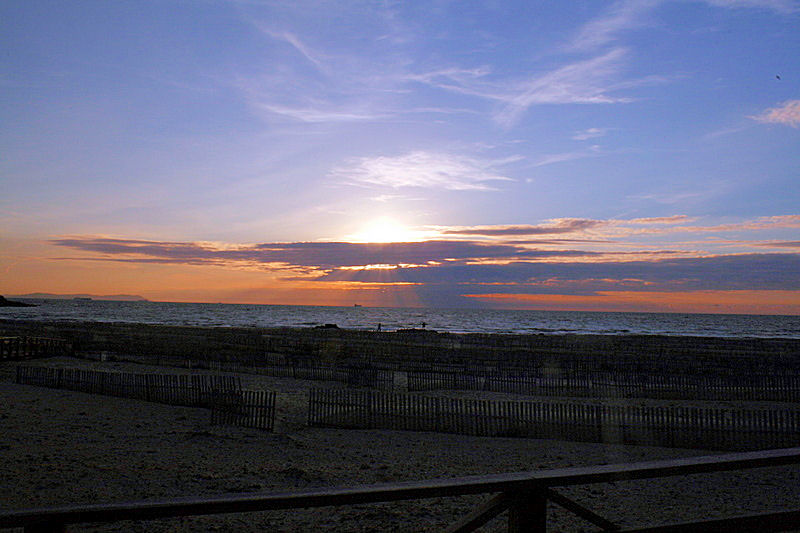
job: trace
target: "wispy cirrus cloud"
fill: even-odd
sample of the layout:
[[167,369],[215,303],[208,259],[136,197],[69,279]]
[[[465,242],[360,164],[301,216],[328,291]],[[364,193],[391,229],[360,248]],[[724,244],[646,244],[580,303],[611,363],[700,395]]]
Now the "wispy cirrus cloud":
[[253,101],[253,105],[259,109],[271,113],[310,123],[335,123],[358,122],[369,122],[387,118],[392,115],[382,112],[374,112],[358,104],[344,106],[323,104],[300,106],[287,106],[257,101]]
[[[319,5],[311,6],[299,3],[267,3],[255,5],[241,12],[242,17],[266,38],[264,69],[255,64],[250,71],[240,73],[232,83],[243,95],[247,102],[269,120],[277,116],[308,123],[338,123],[383,121],[404,114],[408,106],[403,106],[395,97],[407,91],[393,73],[403,71],[406,60],[402,52],[404,38],[392,38],[399,30],[390,6]],[[360,31],[345,35],[330,25],[330,18],[339,18],[358,25]]]
[[[607,10],[583,26],[576,34],[568,44],[568,49],[579,50],[591,50],[601,48],[617,41],[627,32],[645,27],[650,22],[652,11],[664,4],[670,3],[671,0],[617,0]],[[784,14],[792,13],[798,11],[798,3],[794,0],[696,0],[715,7],[732,9],[739,8],[762,9]]]
[[323,61],[317,58],[321,56],[317,51],[313,51],[293,33],[288,31],[277,32],[261,25],[262,32],[276,39],[284,41],[293,47],[298,52],[310,62],[319,68],[323,68]]
[[542,156],[532,164],[535,167],[539,167],[559,163],[578,160],[595,157],[599,157],[604,155],[599,145],[593,145],[589,147],[590,148],[554,154],[549,154]]
[[492,70],[485,66],[473,69],[450,68],[408,76],[409,81],[416,81],[444,90],[481,98],[498,104],[499,108],[492,114],[495,121],[506,127],[514,125],[529,108],[535,105],[554,104],[603,104],[629,102],[628,98],[613,94],[619,82],[619,73],[626,51],[622,48],[617,48],[591,58],[570,62],[559,67],[522,79],[499,79],[492,75]]
[[516,123],[530,106],[545,104],[602,104],[626,102],[630,99],[613,93],[627,87],[635,86],[637,81],[620,81],[619,72],[626,52],[622,47],[605,51],[593,57],[569,61],[558,66],[543,69],[525,78],[499,77],[489,65],[467,67],[449,66],[422,71],[412,69],[406,57],[408,40],[392,41],[395,47],[362,48],[357,51],[322,52],[310,44],[295,31],[279,29],[256,19],[254,23],[267,38],[287,44],[314,69],[310,73],[291,63],[275,65],[272,75],[239,81],[239,86],[258,109],[307,122],[326,122],[368,120],[384,120],[425,109],[433,109],[438,113],[486,112],[481,109],[451,109],[446,106],[408,105],[388,96],[415,95],[419,84],[482,99],[493,103],[498,107],[491,114],[496,122],[507,127]]
[[571,63],[552,71],[517,84],[515,92],[502,99],[505,106],[494,118],[503,125],[513,125],[532,105],[549,104],[606,104],[630,102],[629,98],[613,95],[613,86],[617,81],[626,51],[620,47],[601,55],[585,60]]
[[569,48],[580,50],[595,49],[606,45],[617,40],[621,33],[641,26],[649,13],[665,0],[626,0],[616,2],[609,7],[606,12],[584,25],[577,33],[569,44]]
[[[269,59],[269,67],[262,74],[243,76],[235,83],[252,105],[262,112],[305,122],[322,123],[384,121],[419,113],[457,114],[468,113],[489,114],[496,123],[507,128],[516,125],[531,107],[539,105],[587,105],[627,103],[633,100],[624,90],[654,83],[664,83],[669,77],[655,75],[625,79],[623,74],[634,51],[623,42],[627,34],[651,24],[656,9],[675,0],[620,0],[613,3],[579,28],[565,44],[538,68],[526,66],[527,76],[508,76],[489,59],[484,64],[470,65],[444,59],[422,62],[414,59],[430,37],[407,20],[403,9],[392,5],[316,5],[312,8],[300,2],[295,6],[265,3],[262,12],[254,8],[248,19],[273,45],[284,44]],[[753,8],[785,13],[794,12],[796,4],[793,0],[696,0],[721,8]],[[357,37],[342,39],[340,34],[334,35],[322,25],[308,22],[342,17],[341,10],[358,21],[360,31]],[[450,107],[426,90],[421,91],[419,85],[477,98],[495,106],[488,111],[484,105]],[[599,136],[597,129],[576,134],[581,141]]]
[[689,189],[689,190],[642,194],[629,195],[628,198],[639,201],[644,200],[660,204],[669,205],[685,204],[692,202],[696,203],[708,198],[715,196],[719,192],[719,187],[709,187],[700,190],[696,189]]
[[605,136],[609,130],[606,128],[598,128],[594,127],[583,130],[574,133],[572,137],[573,140],[578,140],[580,141],[593,139]]
[[777,124],[781,124],[797,128],[800,124],[800,100],[789,100],[776,107],[767,109],[758,115],[748,117],[762,123]]
[[752,8],[768,10],[786,14],[797,12],[800,8],[795,0],[702,0],[713,6],[728,8]]
[[397,156],[379,156],[354,159],[332,171],[330,176],[342,182],[360,185],[388,187],[395,189],[409,187],[432,188],[455,190],[493,190],[489,182],[510,181],[510,178],[500,173],[496,168],[517,159],[505,160],[489,160],[455,154],[420,151],[416,151]]

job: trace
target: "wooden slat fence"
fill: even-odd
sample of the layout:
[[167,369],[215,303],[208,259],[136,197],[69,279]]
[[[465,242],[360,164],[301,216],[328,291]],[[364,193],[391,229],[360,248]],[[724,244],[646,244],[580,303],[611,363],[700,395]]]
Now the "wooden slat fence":
[[484,390],[486,379],[486,374],[458,372],[414,371],[409,371],[407,374],[407,386],[409,392],[419,391],[440,390]]
[[241,390],[240,378],[233,376],[207,375],[175,375],[126,373],[64,368],[17,366],[16,383],[135,399],[172,405],[200,407],[209,407],[213,391],[234,391]]
[[800,443],[800,411],[788,409],[745,410],[728,408],[718,409],[687,407],[614,406],[564,403],[497,401],[435,397],[346,389],[311,389],[309,399],[308,422],[310,426],[371,429],[375,428],[420,431],[433,431],[482,436],[549,438],[564,440],[726,450],[745,450],[780,447]]
[[18,360],[59,355],[66,355],[71,353],[71,344],[67,340],[39,337],[22,336],[20,337],[0,337],[0,361],[14,359]]
[[241,389],[241,379],[236,376],[208,375],[172,375],[111,372],[64,368],[17,366],[16,383],[134,399],[179,406],[210,408],[212,424],[225,424],[269,430],[274,429],[276,393],[266,391],[245,391]]
[[274,428],[275,416],[276,392],[262,391],[240,390],[242,391],[218,391],[212,394],[211,411],[211,424],[237,425],[235,426],[263,429],[271,432]]
[[800,402],[800,375],[780,375],[702,376],[612,373],[602,374],[566,375],[554,377],[543,377],[539,375],[500,373],[408,372],[408,391],[443,390],[476,390],[533,395],[593,397],[631,397],[665,399],[704,400],[742,400]]

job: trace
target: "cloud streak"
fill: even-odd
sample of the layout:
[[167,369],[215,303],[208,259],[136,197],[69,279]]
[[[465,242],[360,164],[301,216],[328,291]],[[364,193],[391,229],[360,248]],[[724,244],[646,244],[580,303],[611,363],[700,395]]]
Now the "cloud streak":
[[177,264],[242,264],[265,265],[281,264],[286,266],[309,267],[322,270],[372,265],[425,265],[447,261],[473,261],[491,259],[513,260],[573,256],[588,256],[596,253],[573,250],[535,250],[523,246],[507,244],[492,244],[464,241],[433,240],[420,242],[396,243],[306,242],[282,243],[264,243],[248,245],[225,246],[209,243],[177,242],[167,242],[88,237],[53,239],[49,243],[63,247],[102,254],[107,257],[120,257],[128,261],[143,261],[173,262]]
[[779,13],[788,14],[798,12],[798,4],[793,0],[703,0],[712,6],[728,8],[754,8],[774,11]]
[[614,96],[610,94],[626,52],[621,47],[592,58],[573,62],[550,71],[521,80],[488,81],[490,70],[486,68],[472,70],[454,69],[442,70],[411,78],[441,89],[482,98],[499,103],[502,107],[494,116],[495,120],[502,125],[510,126],[517,122],[523,113],[533,105],[550,104],[602,104],[628,102],[626,98]]
[[604,14],[584,25],[571,42],[568,48],[580,50],[596,49],[617,40],[622,32],[641,26],[644,17],[655,7],[661,4],[664,0],[638,0],[632,1],[616,1]]
[[605,136],[609,130],[606,128],[599,128],[593,127],[580,131],[576,132],[572,137],[573,140],[578,140],[580,141],[593,139]]
[[441,232],[445,235],[500,236],[543,235],[547,235],[571,233],[576,233],[607,224],[603,221],[584,219],[563,218],[565,219],[556,219],[545,225],[519,225],[497,226],[478,226],[466,228],[446,229]]
[[509,177],[500,174],[495,168],[504,162],[485,160],[454,154],[418,151],[396,156],[382,156],[353,159],[345,165],[333,170],[330,176],[342,182],[361,185],[387,187],[395,189],[408,187],[433,188],[452,190],[475,190],[484,191],[494,189],[487,182],[512,181]]
[[[442,114],[487,113],[487,108],[478,105],[450,109],[440,103],[429,105],[429,88],[479,99],[494,105],[489,113],[495,122],[506,129],[515,126],[531,107],[541,105],[589,105],[626,103],[634,100],[619,91],[667,80],[662,76],[649,76],[637,79],[622,79],[622,73],[632,52],[620,43],[625,34],[648,25],[654,10],[672,0],[620,0],[583,25],[545,67],[534,68],[528,76],[503,76],[496,65],[432,64],[428,69],[416,67],[410,59],[425,43],[425,35],[410,29],[413,25],[403,23],[402,9],[373,6],[358,15],[363,35],[352,39],[337,39],[337,49],[323,49],[322,43],[334,37],[325,33],[313,34],[320,29],[303,21],[301,8],[269,6],[261,18],[251,17],[249,21],[274,43],[284,43],[303,59],[300,65],[277,53],[272,56],[268,75],[242,77],[237,84],[253,107],[271,114],[311,123],[340,123],[394,120],[402,116],[427,112]],[[765,9],[780,13],[792,13],[797,6],[791,0],[701,0],[714,7]],[[575,134],[575,140],[585,140],[602,136],[606,130],[590,128]],[[325,13],[325,8],[318,9],[310,18],[339,17],[340,13]],[[285,19],[286,10],[291,24],[284,27],[274,21]],[[355,10],[354,6],[343,6],[343,10]]]
[[774,108],[770,108],[757,115],[748,117],[761,123],[786,125],[795,128],[800,127],[800,100],[789,100]]
[[[449,285],[456,291],[476,293],[543,294],[587,294],[605,290],[687,291],[698,290],[793,290],[800,285],[800,254],[746,254],[692,258],[677,258],[651,261],[607,262],[520,262],[502,265],[482,264],[465,265],[461,264],[450,265],[446,264],[431,268],[398,269],[393,272],[393,279],[424,285]],[[370,270],[348,271],[334,270],[319,278],[320,281],[344,281],[379,282],[383,274]]]
[[[622,34],[645,26],[652,12],[661,5],[671,3],[670,0],[619,0],[614,3],[602,14],[584,25],[577,33],[568,46],[569,49],[582,51],[599,49],[620,39]],[[798,11],[798,4],[793,0],[697,0],[715,7],[732,9],[741,8],[750,8],[768,10],[783,14],[792,13]]]

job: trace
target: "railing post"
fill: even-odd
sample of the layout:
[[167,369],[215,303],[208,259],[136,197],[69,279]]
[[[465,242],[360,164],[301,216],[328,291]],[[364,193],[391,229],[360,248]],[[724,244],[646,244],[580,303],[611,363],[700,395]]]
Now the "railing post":
[[513,503],[509,506],[508,529],[508,533],[545,533],[547,526],[547,500],[545,490],[525,490],[520,491],[513,495]]

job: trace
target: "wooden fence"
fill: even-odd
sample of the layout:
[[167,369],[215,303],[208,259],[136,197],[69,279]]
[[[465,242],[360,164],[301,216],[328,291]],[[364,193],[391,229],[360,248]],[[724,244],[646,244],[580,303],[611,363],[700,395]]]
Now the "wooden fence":
[[148,520],[192,516],[357,505],[492,493],[492,498],[445,530],[451,533],[468,533],[476,530],[497,516],[508,512],[508,533],[547,532],[548,502],[557,505],[605,531],[641,533],[753,532],[793,531],[800,528],[800,510],[795,509],[633,529],[624,528],[555,490],[561,487],[703,474],[800,463],[800,447],[725,455],[557,469],[406,482],[357,487],[337,487],[289,493],[256,493],[149,501],[91,504],[15,510],[0,510],[0,528],[23,527],[26,533],[63,533],[67,525],[82,523],[117,523],[124,520]]
[[308,424],[312,426],[349,428],[433,431],[481,436],[547,438],[564,440],[726,450],[744,450],[783,447],[800,442],[800,411],[789,409],[718,409],[687,407],[620,406],[565,403],[498,401],[434,397],[345,389],[311,389],[309,397]]
[[260,391],[242,390],[240,391],[220,391],[212,394],[211,411],[211,423],[216,424],[255,428],[270,431],[274,430],[275,415],[276,393],[269,391]]
[[275,392],[242,390],[240,378],[235,376],[209,375],[174,375],[109,372],[64,368],[17,366],[16,383],[135,399],[164,404],[194,407],[210,408],[212,424],[224,424],[263,429],[270,431],[274,428],[275,414]]
[[172,405],[203,407],[209,407],[212,392],[241,390],[240,378],[234,376],[141,374],[64,368],[17,366],[16,383],[135,399]]
[[408,391],[443,390],[481,390],[485,391],[550,396],[607,397],[631,397],[665,399],[704,400],[749,400],[795,402],[800,401],[800,375],[782,375],[700,376],[655,374],[599,373],[579,375],[545,376],[535,374],[440,372],[408,372]]
[[13,359],[17,360],[70,354],[72,350],[71,343],[62,339],[58,339],[38,337],[22,336],[23,337],[0,337],[0,361]]

